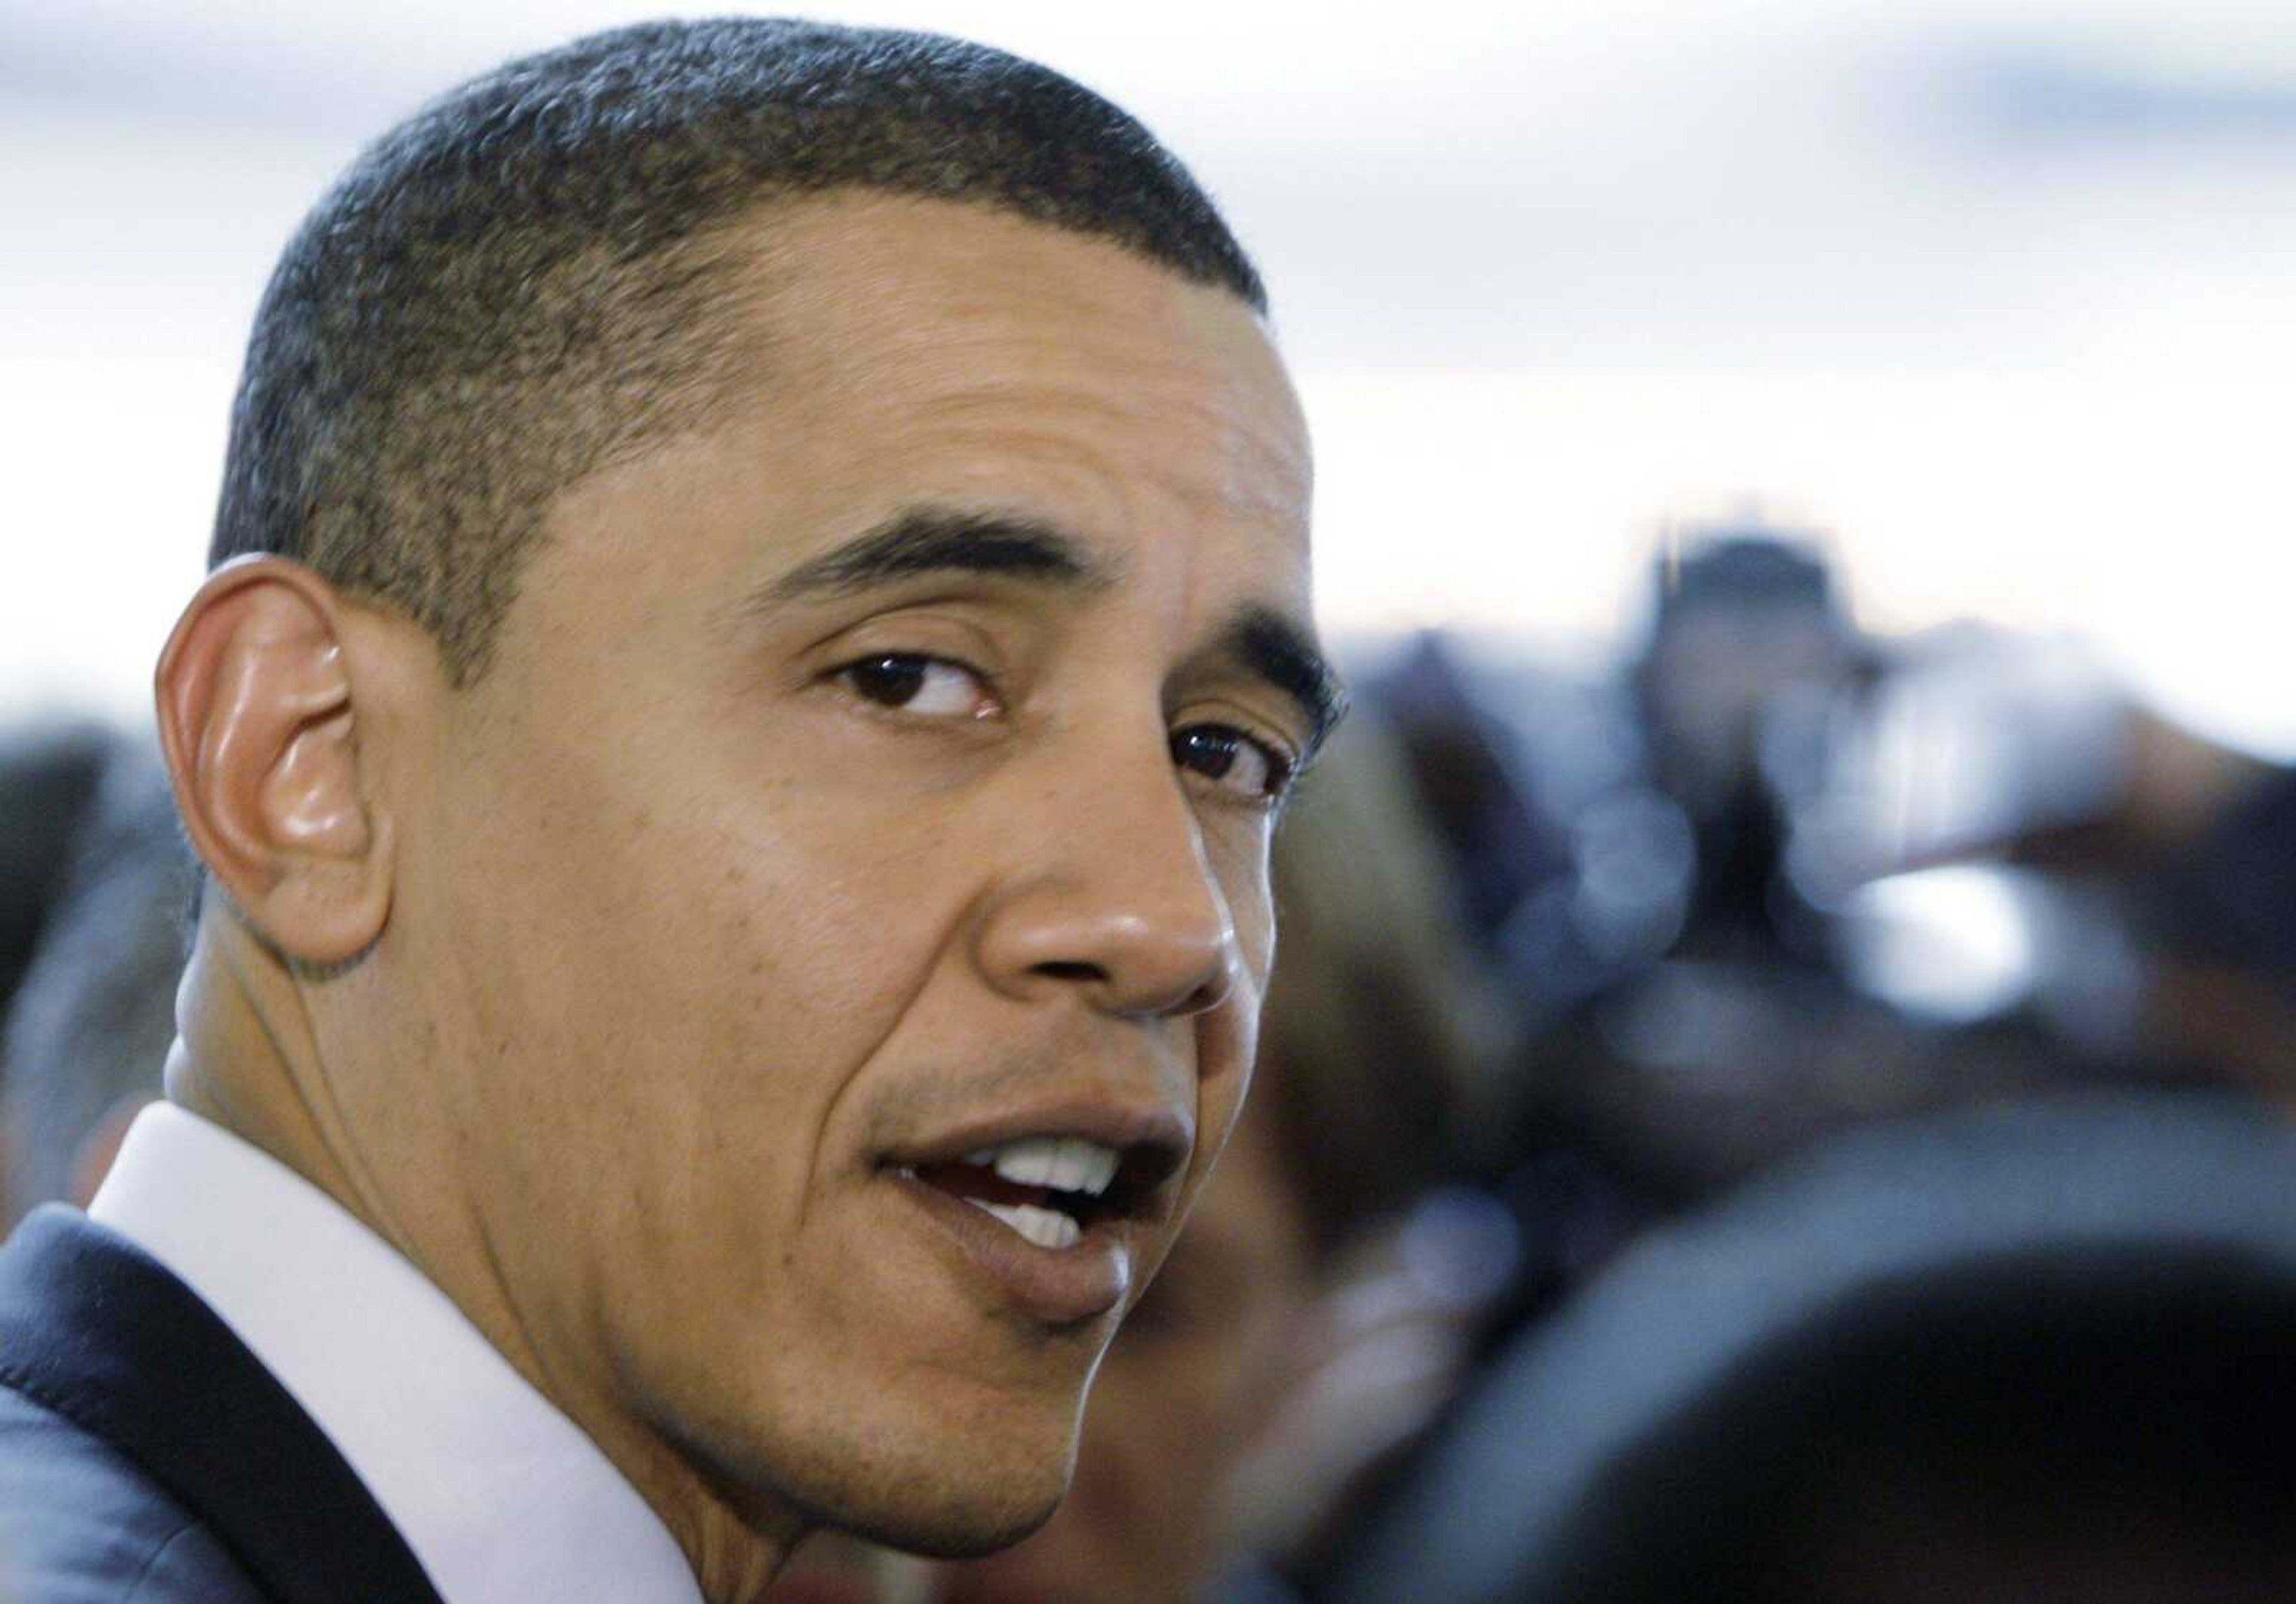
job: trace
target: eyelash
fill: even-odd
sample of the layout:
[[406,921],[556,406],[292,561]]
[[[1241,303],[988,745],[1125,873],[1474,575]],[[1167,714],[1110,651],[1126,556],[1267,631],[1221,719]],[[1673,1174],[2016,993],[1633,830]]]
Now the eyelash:
[[[947,668],[965,675],[982,693],[970,716],[977,720],[989,717],[1000,711],[984,675],[961,661],[924,652],[874,652],[832,670],[827,677],[845,683],[855,694],[878,707],[928,719],[960,716],[953,713],[912,713],[913,703],[933,668]],[[1235,725],[1201,722],[1174,732],[1169,745],[1175,765],[1189,768],[1216,784],[1226,779],[1239,757],[1247,751],[1259,758],[1265,774],[1250,794],[1253,800],[1271,806],[1283,798],[1297,771],[1293,760],[1275,743]],[[879,675],[875,691],[865,681]],[[1192,756],[1209,766],[1198,766],[1190,763]]]

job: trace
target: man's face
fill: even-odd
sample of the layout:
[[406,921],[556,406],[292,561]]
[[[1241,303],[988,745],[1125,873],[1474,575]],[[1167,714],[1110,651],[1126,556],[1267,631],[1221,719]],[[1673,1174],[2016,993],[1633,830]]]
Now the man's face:
[[[455,1296],[505,1312],[515,1356],[641,1482],[649,1455],[693,1470],[749,1519],[827,1518],[910,1545],[965,1549],[1007,1539],[1046,1514],[1063,1485],[1083,1391],[1123,1308],[1155,1267],[1239,1108],[1274,939],[1265,859],[1282,770],[1310,745],[1306,441],[1281,365],[1246,307],[1107,245],[979,209],[872,197],[810,201],[771,216],[743,325],[758,341],[755,393],[709,430],[596,476],[561,498],[480,683],[439,698],[406,745],[391,928],[354,979],[391,999],[390,1060],[343,1093],[405,1235],[438,1260],[485,1265]],[[1058,1140],[1054,1188],[1030,1166]]]

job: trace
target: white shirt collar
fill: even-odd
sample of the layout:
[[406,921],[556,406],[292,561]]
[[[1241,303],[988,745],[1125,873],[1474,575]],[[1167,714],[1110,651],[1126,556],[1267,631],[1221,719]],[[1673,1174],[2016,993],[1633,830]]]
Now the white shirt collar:
[[160,1103],[140,1113],[89,1213],[158,1258],[220,1316],[328,1435],[401,1533],[447,1604],[562,1604],[573,1598],[611,1599],[618,1604],[701,1604],[685,1558],[658,1518],[589,1438],[517,1372],[449,1299],[372,1231],[321,1191],[252,1144],[185,1110]]

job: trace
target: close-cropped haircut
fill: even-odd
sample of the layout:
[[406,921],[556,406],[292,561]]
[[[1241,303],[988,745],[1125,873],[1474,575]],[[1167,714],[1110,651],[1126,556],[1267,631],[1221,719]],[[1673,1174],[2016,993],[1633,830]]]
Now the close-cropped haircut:
[[708,421],[748,374],[727,300],[736,271],[770,237],[770,203],[849,190],[980,204],[1113,243],[1266,311],[1258,274],[1206,195],[1146,128],[1114,105],[1050,70],[989,48],[937,36],[776,20],[734,19],[626,27],[506,64],[433,102],[366,150],[287,244],[258,312],[238,393],[210,563],[257,552],[297,558],[349,592],[398,607],[431,633],[453,683],[477,677],[554,497],[587,475]]

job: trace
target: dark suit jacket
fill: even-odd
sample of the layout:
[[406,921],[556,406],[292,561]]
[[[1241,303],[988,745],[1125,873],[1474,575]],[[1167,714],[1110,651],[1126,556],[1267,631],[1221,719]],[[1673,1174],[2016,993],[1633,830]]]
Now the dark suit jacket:
[[75,1211],[49,1207],[30,1215],[0,1253],[0,1601],[25,1604],[440,1604],[400,1535],[327,1437],[219,1318],[157,1261]]

